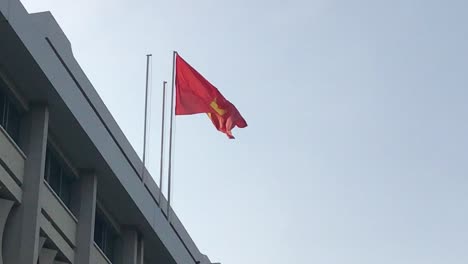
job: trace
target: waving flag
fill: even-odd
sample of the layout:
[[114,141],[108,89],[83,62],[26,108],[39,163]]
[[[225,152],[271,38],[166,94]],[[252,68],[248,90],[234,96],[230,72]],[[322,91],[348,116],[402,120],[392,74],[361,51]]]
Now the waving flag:
[[176,75],[175,79],[176,91],[176,98],[175,115],[189,115],[202,113],[206,113],[213,123],[216,129],[226,134],[229,138],[234,139],[231,130],[235,127],[243,128],[247,126],[246,122],[234,105],[226,99],[224,97],[215,86],[210,83],[181,57],[177,53],[176,60]]

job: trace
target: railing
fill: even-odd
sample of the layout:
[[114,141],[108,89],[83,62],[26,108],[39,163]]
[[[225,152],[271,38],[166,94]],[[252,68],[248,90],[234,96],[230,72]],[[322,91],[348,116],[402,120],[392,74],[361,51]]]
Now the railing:
[[44,183],[45,188],[42,189],[43,192],[41,196],[42,201],[43,209],[52,221],[57,228],[57,230],[72,247],[76,246],[76,233],[78,220],[69,209],[62,201],[45,180]]
[[112,263],[107,257],[104,253],[99,247],[96,243],[93,243],[94,246],[92,252],[92,263],[95,264],[112,264]]
[[24,170],[26,157],[22,151],[4,129],[0,125],[0,181],[7,191],[11,196],[11,198],[17,202],[21,202],[22,198],[22,192],[21,187],[23,180]]
[[14,141],[0,125],[0,159],[3,164],[6,165],[6,168],[17,183],[21,185],[23,181],[24,169],[25,162],[26,156]]

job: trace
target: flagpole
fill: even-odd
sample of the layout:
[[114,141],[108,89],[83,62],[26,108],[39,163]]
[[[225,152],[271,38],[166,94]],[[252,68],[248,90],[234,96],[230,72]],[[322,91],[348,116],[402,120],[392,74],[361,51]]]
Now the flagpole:
[[172,155],[173,149],[172,151],[173,145],[173,133],[174,105],[175,83],[175,75],[176,59],[177,53],[175,50],[173,53],[173,58],[172,79],[172,80],[171,102],[170,127],[169,151],[168,180],[168,196],[167,213],[167,217],[170,223],[170,213],[171,196],[172,174]]
[[167,82],[163,80],[162,102],[162,106],[161,131],[161,137],[160,164],[160,183],[159,187],[160,191],[159,198],[159,206],[161,206],[162,195],[163,185],[163,181],[164,151],[164,143],[165,123],[165,113],[166,105],[165,107],[166,92],[166,88]]
[[147,59],[146,72],[146,79],[145,100],[145,104],[144,125],[144,130],[143,151],[143,157],[142,159],[143,163],[141,176],[142,178],[142,182],[145,183],[146,160],[146,153],[147,129],[147,125],[148,105],[148,101],[149,81],[149,73],[150,59],[152,55],[153,54],[150,54],[146,55]]

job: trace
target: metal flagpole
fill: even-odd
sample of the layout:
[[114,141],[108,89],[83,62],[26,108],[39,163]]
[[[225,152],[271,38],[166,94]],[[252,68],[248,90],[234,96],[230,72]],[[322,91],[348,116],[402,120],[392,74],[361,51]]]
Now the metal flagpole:
[[145,104],[144,125],[144,132],[143,153],[143,163],[141,176],[142,178],[142,182],[145,183],[146,160],[146,154],[147,128],[147,124],[148,104],[148,100],[149,80],[149,70],[151,54],[149,54],[145,56],[147,56],[146,77],[146,81],[145,100]]
[[165,123],[165,112],[166,106],[165,108],[166,90],[166,86],[167,82],[163,81],[162,101],[162,105],[161,132],[161,142],[160,163],[160,182],[159,189],[160,187],[159,204],[161,208],[162,193],[163,187],[163,176],[164,156],[164,143]]
[[170,216],[171,192],[172,170],[172,158],[173,133],[173,129],[174,109],[174,105],[175,83],[175,75],[176,59],[177,53],[175,50],[173,53],[173,60],[172,79],[171,104],[170,122],[169,149],[169,157],[168,178],[168,196],[167,215],[169,222]]

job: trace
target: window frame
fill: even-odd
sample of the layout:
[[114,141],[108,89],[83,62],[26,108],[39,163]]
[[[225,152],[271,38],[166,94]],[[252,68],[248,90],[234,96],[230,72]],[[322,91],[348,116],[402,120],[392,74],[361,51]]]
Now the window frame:
[[[115,260],[115,257],[118,240],[121,238],[121,230],[118,223],[114,219],[108,211],[107,211],[99,200],[96,200],[96,206],[95,219],[94,223],[95,225],[93,237],[93,241],[96,245],[106,257],[112,262]],[[96,224],[98,217],[106,224],[106,227],[112,231],[113,235],[113,247],[111,251],[112,255],[110,257],[108,254],[107,249],[101,247],[100,242],[99,243],[95,240],[96,236]]]
[[[29,109],[27,105],[25,100],[19,95],[16,88],[13,84],[0,69],[0,92],[3,96],[3,101],[0,107],[4,107],[1,111],[0,121],[0,125],[3,129],[15,143],[18,147],[20,144],[20,137],[21,131],[22,119],[24,115]],[[16,119],[17,123],[14,128],[16,131],[12,133],[11,128],[8,124],[10,119],[11,119],[10,112],[13,108]],[[6,123],[3,125],[4,121]]]
[[18,89],[18,88],[5,73],[0,67],[0,81],[4,83],[5,87],[4,91],[8,97],[9,96],[12,99],[13,103],[17,108],[20,112],[20,114],[24,114],[24,113],[29,111],[29,107],[27,101],[24,97],[19,94]]
[[[66,157],[58,146],[52,138],[53,137],[49,134],[47,142],[46,151],[46,157],[44,169],[44,180],[50,187],[50,188],[63,205],[76,217],[76,213],[73,209],[73,202],[72,198],[74,189],[73,184],[77,183],[79,179],[78,173],[77,171]],[[51,182],[48,178],[50,174],[50,164],[47,163],[51,161],[47,153],[49,152],[54,156],[61,168],[61,173],[59,177],[59,190],[56,190],[55,183]],[[62,182],[64,177],[70,177],[70,185],[68,189],[68,201],[65,201],[63,195],[61,194]]]

